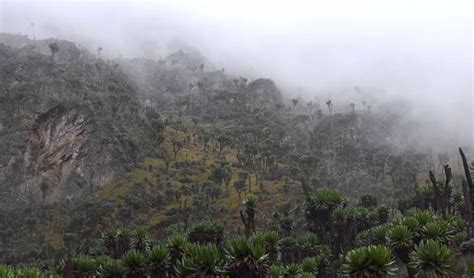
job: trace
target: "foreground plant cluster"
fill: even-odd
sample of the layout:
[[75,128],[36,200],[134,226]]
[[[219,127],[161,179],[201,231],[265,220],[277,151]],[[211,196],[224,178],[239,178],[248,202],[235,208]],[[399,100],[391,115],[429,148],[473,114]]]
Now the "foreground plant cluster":
[[[10,134],[0,146],[0,159],[12,167],[2,185],[0,220],[0,277],[329,277],[384,277],[388,276],[447,277],[473,273],[459,246],[473,235],[473,174],[461,149],[464,175],[457,166],[451,173],[449,154],[438,154],[439,163],[433,161],[433,153],[394,143],[400,141],[411,141],[411,125],[404,125],[398,112],[393,114],[382,106],[376,109],[363,98],[350,103],[339,100],[285,99],[274,82],[264,78],[253,80],[212,69],[202,57],[178,51],[161,61],[142,59],[105,60],[77,47],[73,43],[53,40],[33,41],[13,35],[8,38],[21,41],[15,48],[0,44],[0,68],[7,69],[1,76],[0,88],[7,93],[0,105],[0,110],[9,124],[1,127]],[[444,166],[445,179],[441,180],[431,171],[426,185],[420,186],[419,173],[428,169],[444,169],[437,166]]]
[[[262,231],[251,231],[248,237],[236,237],[226,234],[223,223],[208,221],[194,225],[184,234],[177,234],[160,241],[151,239],[146,231],[119,229],[104,231],[94,246],[78,253],[74,249],[65,257],[53,264],[38,266],[1,266],[0,277],[276,277],[384,277],[406,274],[410,277],[454,277],[470,270],[459,266],[461,259],[459,246],[467,237],[467,224],[457,212],[441,214],[432,209],[426,210],[411,208],[404,213],[390,217],[388,208],[376,205],[376,199],[370,195],[361,196],[356,206],[348,207],[345,196],[336,190],[321,187],[308,197],[304,205],[309,231],[302,234],[285,236],[281,226]],[[256,201],[252,196],[243,201],[243,210],[248,214]]]

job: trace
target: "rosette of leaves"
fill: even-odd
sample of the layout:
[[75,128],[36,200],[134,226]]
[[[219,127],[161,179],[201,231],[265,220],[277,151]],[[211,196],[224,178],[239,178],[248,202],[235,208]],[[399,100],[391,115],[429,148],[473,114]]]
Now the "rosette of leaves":
[[221,222],[208,221],[204,221],[193,225],[189,231],[187,236],[189,241],[193,243],[198,243],[203,244],[212,243],[219,244],[224,238],[224,226]]
[[421,235],[423,239],[430,239],[435,240],[441,243],[450,245],[449,244],[452,242],[454,231],[452,231],[450,226],[448,222],[442,219],[437,219],[433,221],[424,225],[421,231]]
[[345,258],[346,262],[343,267],[346,273],[351,277],[363,278],[364,277],[386,277],[393,274],[397,269],[393,266],[395,262],[391,255],[390,251],[391,250],[384,246],[379,246],[372,245],[368,246],[365,246],[349,251]]
[[434,219],[434,216],[432,212],[427,210],[411,210],[409,216],[413,216],[418,222],[420,226],[423,226],[430,222]]
[[285,276],[289,278],[294,278],[298,277],[301,272],[301,269],[299,264],[294,264],[294,263],[286,266],[285,271]]
[[150,238],[147,232],[141,229],[140,229],[133,231],[131,234],[131,244],[132,248],[141,252],[144,253],[148,252],[148,251],[150,247]]
[[277,259],[278,253],[278,243],[281,238],[280,234],[278,232],[274,231],[265,231],[263,232],[257,232],[252,235],[249,239],[249,241],[253,244],[259,244],[264,246],[266,251],[269,256],[270,261],[274,261]]
[[320,242],[320,240],[317,234],[313,233],[306,233],[302,235],[295,238],[295,243],[300,247],[305,248],[309,248],[317,246]]
[[310,230],[319,234],[323,239],[329,231],[330,224],[332,212],[337,208],[341,206],[346,200],[343,194],[338,191],[327,188],[318,188],[315,192],[308,196],[305,202],[305,210],[306,218],[310,225]]
[[178,261],[183,257],[184,251],[186,247],[189,243],[186,236],[181,234],[177,234],[172,236],[168,238],[167,247],[169,249],[170,253],[170,271],[172,275],[174,272],[174,267]]
[[223,262],[216,245],[213,243],[205,245],[200,245],[194,243],[187,246],[185,254],[181,260],[177,263],[176,270],[176,274],[180,277],[212,277],[216,278],[219,277],[223,277],[224,269]]
[[327,188],[321,188],[317,190],[312,194],[308,197],[305,204],[308,209],[331,209],[335,208],[345,202],[345,198],[343,194],[335,190]]
[[372,237],[372,243],[375,244],[383,244],[387,242],[387,233],[391,226],[390,224],[383,224],[374,227],[370,229],[370,233]]
[[319,258],[317,257],[306,257],[300,264],[301,271],[303,272],[316,274],[318,270],[319,264]]
[[431,239],[427,239],[429,240],[424,240],[416,247],[414,251],[411,255],[411,261],[410,266],[417,270],[417,277],[450,277],[452,268],[454,263],[454,257],[451,250],[447,246],[440,243]]
[[285,267],[277,265],[273,264],[275,265],[270,266],[269,271],[268,269],[268,274],[269,278],[282,278],[285,273]]
[[122,278],[124,274],[124,267],[121,261],[122,260],[117,260],[110,258],[105,260],[104,260],[98,268],[98,273],[100,277],[111,278]]
[[147,273],[147,267],[146,260],[144,254],[136,250],[130,250],[122,256],[121,261],[124,267],[124,273],[125,273],[127,277],[134,278],[142,278],[146,277]]
[[409,255],[413,249],[413,235],[409,228],[403,225],[398,224],[391,227],[387,232],[387,236],[390,245],[393,249],[398,258],[404,263],[407,264],[409,261]]
[[161,245],[156,245],[147,253],[147,259],[151,274],[151,278],[162,278],[166,277],[168,268],[170,267],[170,252],[165,246]]
[[83,278],[92,277],[96,274],[97,266],[96,261],[92,258],[88,256],[78,256],[73,259],[74,270],[74,274],[79,277],[85,277]]
[[396,222],[397,224],[402,225],[406,227],[413,233],[419,233],[422,227],[416,218],[412,216],[408,216],[400,218]]
[[267,263],[267,259],[268,255],[266,253],[265,247],[260,244],[252,244],[245,238],[237,238],[230,241],[225,248],[225,252],[228,263],[227,267],[228,273],[230,278],[245,277],[253,278],[264,277],[267,273],[269,267]]

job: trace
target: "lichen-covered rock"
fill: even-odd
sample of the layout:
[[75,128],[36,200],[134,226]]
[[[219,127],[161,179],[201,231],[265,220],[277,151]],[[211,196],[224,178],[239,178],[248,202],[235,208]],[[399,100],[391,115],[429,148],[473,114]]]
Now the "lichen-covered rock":
[[[0,44],[0,194],[1,204],[9,208],[14,207],[14,203],[50,203],[63,199],[69,199],[81,196],[116,180],[138,160],[152,150],[153,134],[146,119],[141,116],[141,108],[136,96],[136,87],[126,76],[102,60],[93,58],[89,55],[76,55],[78,50],[68,44],[60,44],[71,46],[52,60],[47,56],[25,47],[18,49]],[[10,202],[2,202],[7,197]]]

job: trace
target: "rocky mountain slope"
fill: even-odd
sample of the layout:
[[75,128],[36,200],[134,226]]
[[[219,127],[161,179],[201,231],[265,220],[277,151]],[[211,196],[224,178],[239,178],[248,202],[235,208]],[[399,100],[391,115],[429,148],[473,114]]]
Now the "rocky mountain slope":
[[[0,44],[0,177],[2,200],[8,199],[9,203],[1,202],[8,207],[12,207],[12,202],[27,202],[32,203],[56,201],[60,199],[70,199],[110,183],[119,178],[123,172],[129,171],[137,160],[141,158],[152,149],[152,139],[154,135],[147,121],[140,113],[140,106],[136,97],[136,89],[127,77],[101,59],[93,59],[70,43],[60,43],[59,53],[54,58],[35,52],[33,47],[14,48]],[[68,59],[74,56],[74,62]]]
[[[224,221],[232,233],[242,233],[239,211],[243,196],[254,195],[258,200],[259,218],[255,220],[260,227],[271,225],[285,217],[293,218],[295,229],[302,228],[300,210],[296,204],[304,202],[305,194],[321,186],[337,188],[352,196],[368,193],[376,194],[382,202],[389,202],[417,184],[422,183],[427,170],[440,165],[427,154],[421,154],[413,149],[401,149],[395,143],[401,131],[397,116],[385,112],[354,108],[348,113],[333,113],[331,105],[327,114],[322,104],[286,99],[272,80],[264,78],[253,80],[229,74],[223,69],[217,70],[198,54],[179,51],[159,61],[139,59],[104,60],[70,42],[51,39],[34,41],[18,35],[0,34],[0,257],[8,261],[42,258],[63,253],[79,242],[83,245],[76,248],[93,252],[94,244],[87,241],[113,225],[146,229],[158,238],[177,232],[182,232],[199,220],[212,218]],[[60,50],[52,57],[49,47],[50,43],[56,43]]]

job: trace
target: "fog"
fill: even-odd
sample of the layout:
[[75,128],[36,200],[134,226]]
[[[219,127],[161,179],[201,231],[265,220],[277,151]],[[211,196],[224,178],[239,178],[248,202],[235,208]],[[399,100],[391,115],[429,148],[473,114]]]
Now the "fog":
[[373,109],[382,109],[391,102],[403,109],[406,117],[420,122],[427,141],[451,148],[460,145],[474,146],[473,98],[472,83],[472,4],[468,1],[189,1],[115,3],[111,1],[83,2],[56,2],[1,1],[0,6],[0,32],[32,34],[31,22],[35,23],[36,38],[56,37],[76,42],[93,50],[100,46],[104,48],[102,54],[110,58],[123,57],[143,57],[157,59],[179,48],[196,48],[214,64],[228,72],[253,78],[262,77],[272,78],[288,97],[317,98],[321,100],[346,96],[334,101],[335,108],[345,106],[352,101],[358,103],[369,94],[376,103]]

